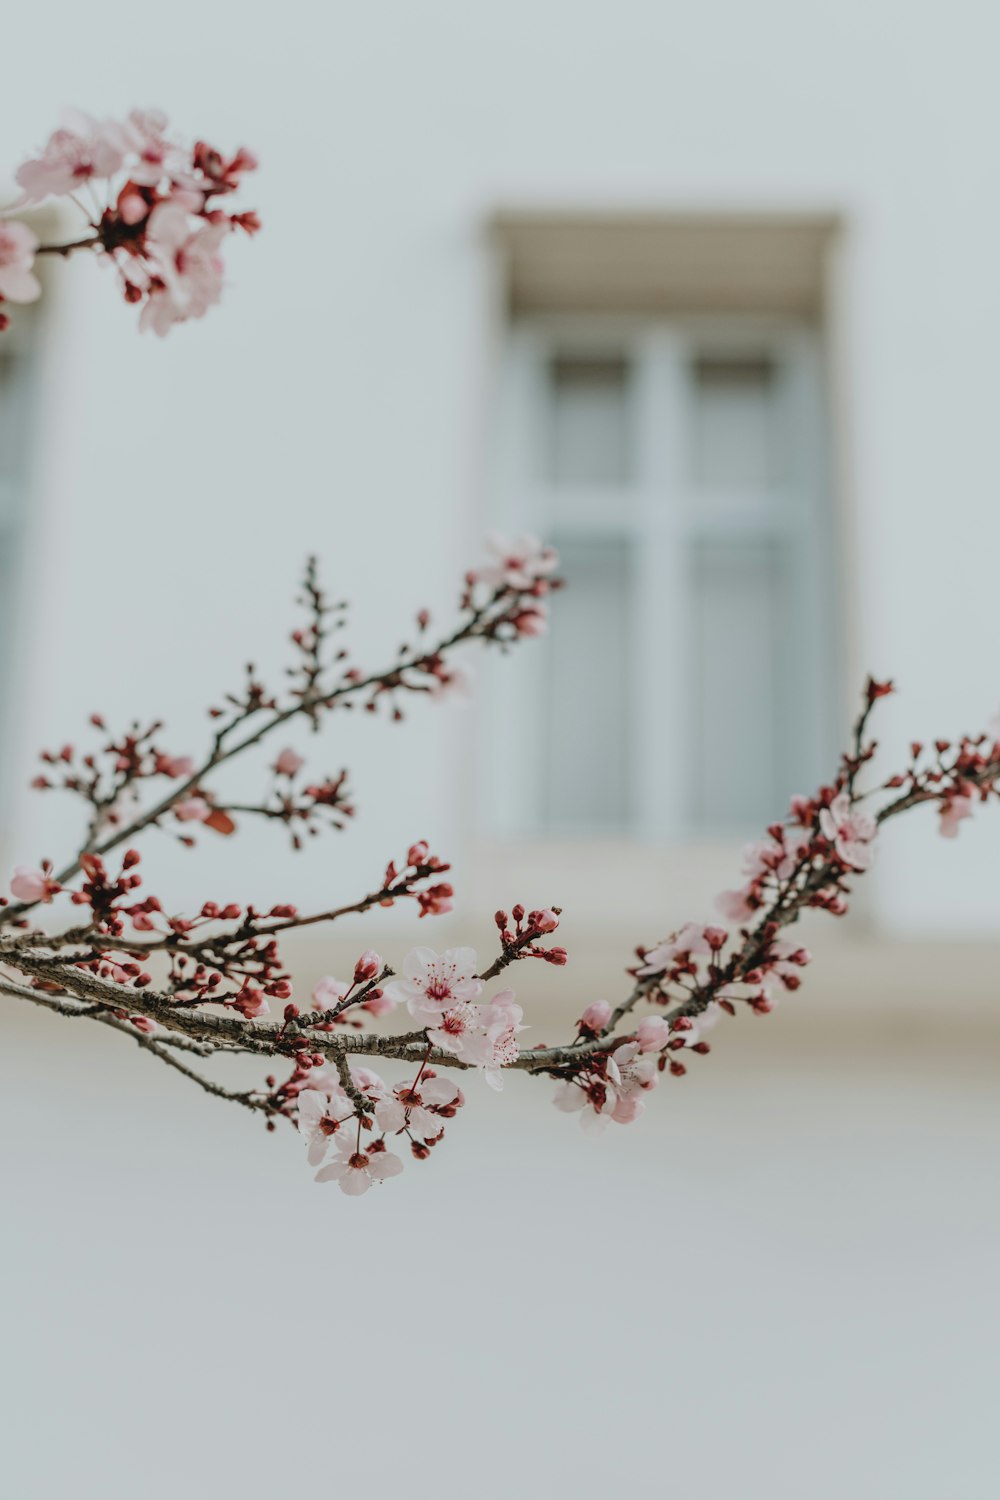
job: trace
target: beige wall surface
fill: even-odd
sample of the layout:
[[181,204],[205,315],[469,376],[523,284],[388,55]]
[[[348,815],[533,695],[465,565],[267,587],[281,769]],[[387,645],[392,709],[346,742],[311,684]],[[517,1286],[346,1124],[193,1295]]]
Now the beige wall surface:
[[859,1027],[775,1053],[771,1040],[795,1031],[806,1007],[760,1024],[739,1023],[681,1083],[663,1087],[639,1123],[592,1139],[548,1104],[549,1087],[513,1077],[500,1097],[477,1085],[434,1158],[355,1202],[311,1182],[300,1143],[193,1091],[116,1036],[68,1035],[56,1017],[24,1015],[0,1052],[0,1166],[5,1302],[2,1389],[4,1491],[23,1500],[171,1500],[178,1494],[258,1500],[299,1488],[376,1497],[591,1500],[631,1491],[694,1500],[943,1500],[991,1500],[996,1491],[993,1410],[997,1375],[997,1044],[945,1025],[932,1037],[872,1037]]

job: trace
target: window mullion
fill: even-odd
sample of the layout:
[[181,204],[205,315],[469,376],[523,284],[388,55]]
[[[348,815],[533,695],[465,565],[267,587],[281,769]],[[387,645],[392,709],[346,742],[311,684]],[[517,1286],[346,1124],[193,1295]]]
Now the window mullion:
[[632,618],[637,700],[630,745],[640,835],[657,843],[676,841],[685,826],[684,775],[690,729],[686,708],[687,549],[685,545],[684,472],[686,458],[685,411],[685,343],[682,335],[668,324],[655,324],[638,340],[636,420],[639,491],[634,534],[636,584]]

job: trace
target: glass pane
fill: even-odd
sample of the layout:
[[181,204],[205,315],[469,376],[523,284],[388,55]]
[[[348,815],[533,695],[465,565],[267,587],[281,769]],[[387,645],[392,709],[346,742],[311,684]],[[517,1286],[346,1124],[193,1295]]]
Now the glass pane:
[[629,638],[630,550],[622,538],[568,539],[556,537],[562,572],[572,583],[558,599],[558,627],[548,639],[545,708],[547,727],[546,768],[543,786],[543,814],[546,825],[556,830],[613,833],[628,827],[630,809],[627,758],[627,737],[631,708],[631,688],[626,667],[633,655]]
[[775,417],[775,365],[768,357],[704,357],[697,358],[693,365],[694,404],[693,453],[695,482],[704,487],[763,488],[774,482],[779,466]]
[[622,484],[631,477],[631,446],[628,415],[629,366],[624,357],[584,358],[557,356],[549,365],[550,394],[549,477],[555,484]]
[[763,828],[781,811],[782,737],[793,728],[781,722],[779,686],[782,606],[782,548],[769,541],[739,544],[712,541],[697,544],[692,551],[692,674],[693,752],[691,821],[697,826],[722,830]]

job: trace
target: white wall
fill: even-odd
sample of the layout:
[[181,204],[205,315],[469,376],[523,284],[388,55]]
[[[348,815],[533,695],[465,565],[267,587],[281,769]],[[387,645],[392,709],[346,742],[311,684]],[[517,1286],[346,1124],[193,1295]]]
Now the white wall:
[[[1000,454],[994,433],[1000,196],[996,189],[995,18],[984,4],[956,4],[941,20],[888,0],[837,6],[623,3],[288,5],[252,14],[180,0],[169,16],[106,0],[95,11],[63,3],[17,16],[13,41],[27,65],[8,71],[0,103],[4,156],[11,161],[44,137],[64,101],[107,112],[162,102],[183,130],[254,146],[264,161],[252,192],[267,228],[253,245],[233,245],[227,301],[200,326],[177,330],[164,345],[143,338],[92,263],[69,266],[44,422],[28,579],[36,602],[23,628],[32,666],[15,728],[22,772],[32,746],[63,740],[90,711],[165,713],[185,750],[202,726],[201,708],[245,656],[276,663],[302,555],[318,549],[336,588],[354,596],[365,659],[398,643],[398,621],[444,593],[476,547],[491,355],[489,269],[480,226],[496,206],[834,208],[849,220],[838,328],[845,408],[841,462],[853,514],[857,670],[895,675],[906,694],[884,713],[886,743],[976,726],[997,707],[995,558],[1000,536]],[[398,843],[419,834],[460,852],[464,809],[451,795],[469,760],[470,709],[418,710],[403,733],[352,723],[326,741],[325,763],[351,762],[365,821],[340,850],[294,863],[274,841],[251,869],[256,898],[351,893]],[[996,818],[985,817],[953,846],[936,842],[930,817],[892,831],[877,875],[877,912],[890,927],[997,930]],[[4,822],[11,855],[59,853],[67,812],[53,800],[16,798]],[[246,895],[245,851],[218,849],[219,894]],[[179,896],[190,884],[181,856],[163,843],[156,863]]]
[[[357,1202],[311,1182],[301,1144],[199,1094],[118,1037],[80,1034],[67,1049],[58,1017],[23,1011],[0,1057],[0,1153],[6,1216],[2,1259],[8,1287],[0,1402],[7,1423],[0,1472],[17,1500],[262,1499],[306,1485],[322,1494],[439,1500],[599,1500],[626,1492],[695,1500],[991,1500],[995,1496],[996,1256],[1000,1208],[992,1183],[1000,1132],[995,1102],[996,1046],[971,1048],[953,1028],[923,1054],[900,1047],[892,1067],[857,1045],[768,1062],[770,1023],[734,1023],[735,1036],[686,1081],[664,1085],[639,1124],[595,1138],[549,1106],[550,1088],[516,1076],[500,1096],[478,1086],[432,1159]],[[47,1057],[44,1082],[22,1067],[27,1051]],[[781,1017],[786,1040],[805,1018]]]

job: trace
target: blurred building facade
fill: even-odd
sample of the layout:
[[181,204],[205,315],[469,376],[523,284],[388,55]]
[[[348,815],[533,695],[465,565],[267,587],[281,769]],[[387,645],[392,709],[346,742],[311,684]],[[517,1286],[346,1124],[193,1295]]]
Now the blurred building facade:
[[[991,423],[1000,195],[981,188],[991,166],[978,91],[954,79],[947,101],[968,122],[960,155],[942,132],[936,36],[919,24],[897,69],[891,5],[874,6],[827,25],[821,53],[799,9],[775,3],[753,17],[727,11],[723,44],[710,6],[678,23],[673,8],[632,4],[589,24],[564,6],[402,10],[389,51],[375,18],[354,17],[350,58],[334,45],[334,20],[315,14],[319,58],[298,57],[294,119],[280,88],[248,95],[167,46],[143,82],[184,129],[259,147],[262,236],[233,250],[225,304],[161,344],[143,337],[96,265],[70,262],[39,318],[4,353],[2,488],[4,686],[2,857],[9,863],[59,855],[78,824],[68,803],[22,795],[36,747],[70,739],[97,708],[113,723],[162,714],[177,753],[198,750],[206,708],[251,658],[277,682],[303,557],[318,552],[336,593],[356,599],[354,637],[363,663],[390,658],[418,606],[440,620],[485,531],[537,531],[561,548],[570,588],[555,601],[552,635],[503,661],[476,662],[475,700],[416,706],[403,726],[345,721],[296,742],[324,770],[350,765],[361,815],[355,830],[295,858],[268,828],[211,848],[197,866],[166,837],[149,852],[168,897],[322,901],[370,888],[386,859],[420,836],[454,859],[462,907],[477,914],[517,900],[563,904],[585,949],[652,939],[710,908],[712,892],[737,880],[742,843],[833,769],[866,671],[896,678],[903,692],[883,712],[887,764],[910,740],[978,728],[998,705],[992,562],[1000,539],[1000,460]],[[891,831],[855,918],[864,941],[935,938],[980,967],[998,930],[997,822],[988,814],[945,845],[927,813]],[[47,97],[15,80],[0,107],[9,152],[41,140],[64,97],[109,113],[136,103],[95,53],[84,100],[77,71],[54,62]],[[252,75],[284,35],[275,17],[242,45]],[[265,774],[266,756],[241,784],[251,791]]]

